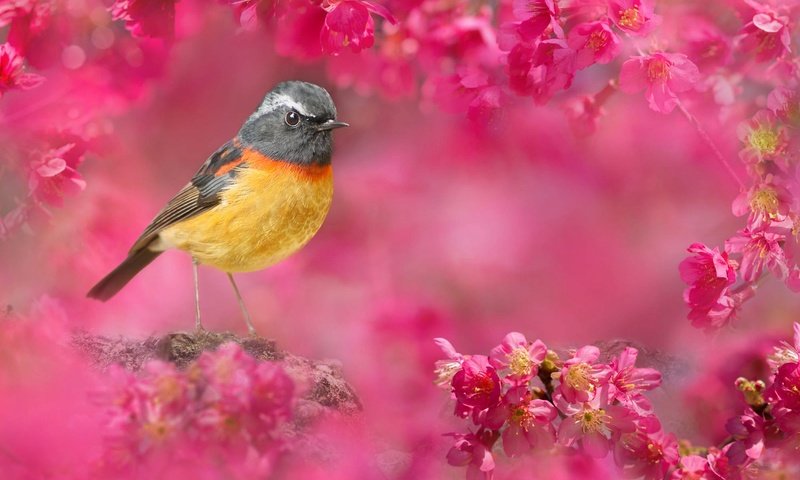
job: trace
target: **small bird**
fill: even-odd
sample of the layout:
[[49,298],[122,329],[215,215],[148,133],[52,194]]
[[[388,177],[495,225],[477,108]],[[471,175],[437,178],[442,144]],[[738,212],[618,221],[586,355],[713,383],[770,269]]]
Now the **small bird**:
[[106,301],[118,292],[141,270],[167,249],[176,248],[190,253],[193,261],[196,330],[203,330],[200,318],[198,272],[198,264],[213,266],[226,272],[235,293],[250,334],[255,330],[232,274],[263,269],[286,258],[304,246],[319,230],[329,210],[333,195],[331,130],[350,125],[337,120],[336,108],[328,91],[316,85],[299,81],[287,81],[279,84],[267,94],[257,109],[245,122],[234,139],[226,143],[209,157],[187,185],[180,190],[157,215],[132,246],[126,259],[88,292],[88,297]]

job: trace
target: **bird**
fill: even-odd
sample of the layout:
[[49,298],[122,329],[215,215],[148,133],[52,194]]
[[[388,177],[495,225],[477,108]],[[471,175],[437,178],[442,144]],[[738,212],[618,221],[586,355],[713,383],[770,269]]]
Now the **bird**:
[[196,331],[205,331],[201,323],[198,265],[207,265],[225,272],[233,288],[249,332],[254,335],[256,331],[232,274],[260,270],[285,259],[303,247],[320,229],[330,208],[333,196],[332,155],[332,130],[350,125],[337,119],[337,111],[330,94],[321,86],[301,81],[287,81],[278,84],[266,94],[254,113],[249,116],[235,136],[210,155],[191,179],[165,206],[139,236],[122,262],[88,291],[88,297],[106,302],[165,250],[178,249],[191,255],[193,269]]

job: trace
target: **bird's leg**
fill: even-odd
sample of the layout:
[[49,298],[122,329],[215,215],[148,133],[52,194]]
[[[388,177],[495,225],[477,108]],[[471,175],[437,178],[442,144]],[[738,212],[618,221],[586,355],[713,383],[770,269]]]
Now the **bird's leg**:
[[239,305],[241,309],[250,334],[252,335],[256,335],[256,330],[252,323],[250,316],[246,308],[237,286],[231,273],[227,273],[228,277],[235,292]]
[[195,320],[196,318],[195,329],[196,333],[203,332],[204,329],[201,323],[200,311],[199,298],[199,285],[198,266],[198,262],[196,258],[192,257],[193,269],[194,284],[195,302]]

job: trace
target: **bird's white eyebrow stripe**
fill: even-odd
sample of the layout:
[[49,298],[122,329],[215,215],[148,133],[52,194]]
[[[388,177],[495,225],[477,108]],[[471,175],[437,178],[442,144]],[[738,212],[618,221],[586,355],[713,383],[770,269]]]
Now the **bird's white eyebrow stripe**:
[[302,115],[309,117],[314,117],[314,115],[307,111],[303,105],[295,101],[287,95],[283,94],[274,94],[274,93],[267,96],[257,110],[250,118],[254,118],[272,111],[281,106],[292,108]]

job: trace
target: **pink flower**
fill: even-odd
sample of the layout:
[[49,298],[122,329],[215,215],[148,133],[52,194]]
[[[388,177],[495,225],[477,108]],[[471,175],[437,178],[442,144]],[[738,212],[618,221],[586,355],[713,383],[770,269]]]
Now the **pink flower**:
[[647,480],[662,480],[670,469],[676,467],[679,459],[677,438],[672,434],[668,434],[660,431],[652,434],[648,434],[641,432],[623,434],[616,443],[614,454],[616,462],[630,478],[641,478]]
[[785,279],[789,273],[787,262],[781,243],[786,237],[777,233],[762,231],[754,232],[746,229],[741,231],[738,235],[726,241],[725,246],[726,251],[733,253],[739,253],[743,255],[741,262],[740,273],[744,281],[751,282],[757,280],[766,266],[775,276],[781,279]]
[[800,414],[800,363],[785,363],[779,367],[775,374],[773,384],[769,386],[765,393],[765,398],[768,403],[772,404],[774,409],[783,409],[784,415],[787,410]]
[[636,415],[630,410],[620,405],[609,405],[606,398],[602,395],[598,395],[594,400],[575,405],[566,404],[559,398],[555,399],[557,407],[565,417],[560,424],[557,435],[559,444],[566,446],[571,446],[578,442],[584,452],[594,458],[604,458],[610,449],[612,436],[636,431]]
[[732,208],[733,214],[739,217],[749,213],[748,230],[759,230],[770,226],[771,222],[781,222],[785,220],[791,209],[793,199],[790,191],[775,181],[769,182],[765,181],[754,185],[747,191],[741,192],[733,201]]
[[787,17],[780,16],[765,7],[761,7],[759,12],[754,15],[751,21],[742,28],[740,39],[740,46],[743,51],[754,56],[756,61],[763,62],[777,59],[791,50],[791,35]]
[[689,285],[684,294],[684,299],[692,309],[704,309],[718,302],[720,298],[727,293],[727,288],[736,282],[735,262],[729,260],[727,252],[719,252],[718,248],[711,249],[700,243],[690,245],[688,252],[694,255],[685,259],[680,263],[679,268],[681,279]]
[[72,142],[57,149],[51,149],[30,164],[29,183],[29,188],[34,196],[39,200],[52,205],[59,206],[63,203],[63,199],[65,195],[75,194],[83,190],[86,184],[76,169],[82,160],[82,155]]
[[515,331],[506,335],[501,345],[494,348],[490,354],[490,363],[499,370],[507,369],[511,372],[507,378],[514,383],[526,382],[537,374],[539,365],[544,359],[547,353],[547,348],[539,339],[530,344],[522,334]]
[[256,430],[262,433],[264,429],[271,430],[282,422],[291,418],[295,389],[294,382],[280,365],[270,362],[260,362],[252,373],[249,410],[251,414],[260,420]]
[[620,89],[631,94],[645,89],[650,108],[658,112],[665,113],[671,112],[678,103],[677,93],[690,90],[700,77],[697,67],[683,54],[661,53],[643,56],[633,56],[623,64],[620,75]]
[[435,338],[434,341],[448,358],[448,360],[437,360],[435,363],[435,371],[436,377],[435,384],[440,387],[446,387],[449,389],[454,375],[462,368],[462,364],[464,360],[464,356],[457,352],[450,342],[443,338]]
[[595,63],[604,64],[608,63],[616,57],[619,52],[619,39],[607,23],[602,21],[577,24],[569,33],[567,41],[569,47],[575,51],[574,68],[578,70],[585,68]]
[[510,389],[504,397],[502,404],[491,409],[487,414],[485,426],[498,431],[506,422],[508,427],[503,430],[502,436],[504,452],[510,457],[528,452],[535,447],[546,449],[553,445],[555,438],[555,431],[552,423],[558,416],[558,412],[550,401],[539,399],[534,399],[526,386],[521,386]]
[[552,22],[558,19],[560,13],[557,0],[513,0],[513,13],[515,18],[521,21],[517,28],[518,33],[526,40],[532,41],[540,37]]
[[708,21],[704,18],[696,17],[690,17],[682,32],[682,36],[685,40],[686,46],[683,50],[700,69],[710,72],[714,69],[727,64],[731,56],[731,43],[729,39],[715,24]]
[[746,283],[733,290],[725,290],[717,300],[710,304],[705,306],[697,306],[692,308],[687,317],[695,328],[701,328],[707,331],[712,331],[723,327],[735,319],[744,302],[754,297],[757,285]]
[[557,376],[560,382],[557,388],[555,395],[570,404],[585,402],[594,399],[600,387],[607,384],[609,375],[608,369],[605,365],[595,364],[600,354],[599,348],[592,346],[584,346],[575,352],[573,357],[566,361]]
[[788,146],[788,141],[786,131],[778,122],[774,114],[768,110],[760,110],[753,118],[740,124],[737,129],[737,135],[746,146],[740,153],[741,158],[747,162],[754,163],[767,159],[772,160],[781,159]]
[[495,368],[490,365],[487,357],[480,355],[474,355],[464,361],[461,369],[453,376],[452,385],[457,402],[455,414],[463,418],[471,414],[475,424],[482,424],[487,410],[499,403],[501,394],[501,387],[499,378]]
[[680,468],[674,471],[669,478],[672,480],[719,480],[718,476],[709,470],[709,464],[707,459],[698,455],[687,455],[680,458]]
[[727,423],[726,428],[734,440],[727,452],[727,456],[731,465],[738,466],[744,465],[759,459],[764,448],[764,419],[751,409],[747,409],[744,415],[730,419]]
[[366,0],[325,0],[322,7],[327,13],[320,35],[320,41],[324,52],[337,54],[348,48],[355,53],[372,46],[374,42],[374,21],[369,13],[375,13],[393,24],[397,22],[385,7]]
[[771,368],[775,371],[785,364],[790,363],[800,363],[800,323],[794,321],[793,328],[794,333],[793,338],[793,345],[783,341],[781,347],[775,347],[773,354],[769,356],[767,360]]
[[609,379],[610,391],[610,398],[630,406],[635,409],[645,405],[649,411],[649,404],[643,396],[643,392],[653,389],[661,385],[661,373],[651,368],[636,368],[635,364],[638,354],[637,348],[626,347],[617,358],[613,359],[610,364],[611,375]]
[[532,57],[532,69],[530,73],[531,83],[531,89],[535,101],[539,104],[544,104],[555,94],[559,91],[568,89],[571,85],[575,72],[573,63],[574,53],[567,45],[565,41],[558,39],[550,39],[539,43]]
[[608,13],[613,22],[621,29],[630,35],[639,36],[646,36],[656,26],[660,23],[660,17],[654,14],[653,0],[608,0]]
[[448,434],[456,439],[455,444],[449,451],[447,455],[447,460],[450,465],[457,466],[467,466],[467,480],[491,479],[495,464],[494,459],[491,452],[492,448],[498,437],[493,431],[481,429],[477,434],[470,433],[468,434]]
[[167,39],[172,39],[174,35],[175,23],[175,0],[115,0],[110,9],[113,20],[124,20],[126,28],[134,35],[138,37],[153,37]]
[[787,122],[796,126],[800,121],[800,97],[796,90],[781,86],[777,86],[767,95],[767,107],[775,116],[783,121]]
[[0,99],[6,91],[16,88],[24,90],[33,88],[39,85],[44,81],[44,77],[34,74],[24,72],[24,61],[23,57],[19,55],[16,49],[8,43],[0,44]]

